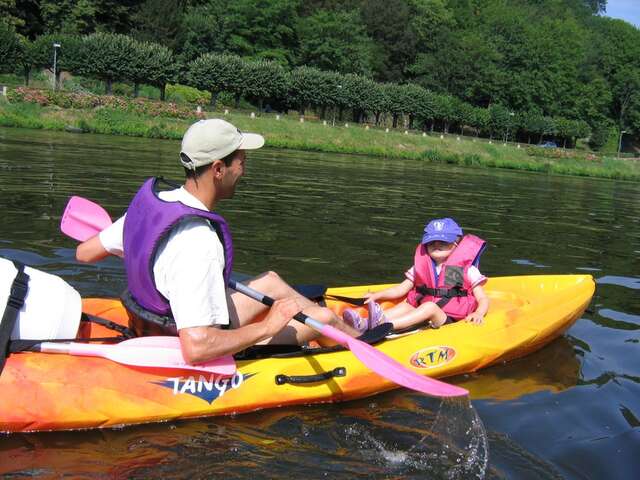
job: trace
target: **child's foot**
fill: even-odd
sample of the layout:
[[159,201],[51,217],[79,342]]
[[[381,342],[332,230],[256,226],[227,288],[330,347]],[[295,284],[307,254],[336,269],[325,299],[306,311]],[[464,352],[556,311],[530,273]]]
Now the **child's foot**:
[[369,320],[368,318],[369,328],[372,329],[383,323],[387,322],[386,315],[385,317],[384,311],[380,305],[374,301],[370,301],[368,304]]
[[361,333],[369,329],[369,323],[367,319],[360,317],[356,310],[350,309],[346,309],[343,313],[343,320],[349,325]]

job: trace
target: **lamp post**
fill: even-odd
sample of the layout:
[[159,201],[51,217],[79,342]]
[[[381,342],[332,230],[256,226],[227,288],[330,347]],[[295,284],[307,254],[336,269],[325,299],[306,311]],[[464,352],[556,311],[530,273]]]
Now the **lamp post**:
[[622,140],[623,134],[627,133],[627,131],[621,130],[620,132],[618,150],[617,155],[618,159],[620,157]]
[[61,43],[53,43],[54,54],[53,59],[53,90],[55,91],[57,87],[57,49],[61,47]]

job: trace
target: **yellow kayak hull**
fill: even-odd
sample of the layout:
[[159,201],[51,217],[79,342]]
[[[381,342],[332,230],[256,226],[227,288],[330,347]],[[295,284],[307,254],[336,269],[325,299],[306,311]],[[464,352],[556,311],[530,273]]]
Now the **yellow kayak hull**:
[[[0,431],[10,432],[98,428],[208,416],[234,414],[289,405],[344,401],[376,394],[397,386],[372,372],[357,360],[349,350],[281,358],[266,358],[238,361],[236,374],[230,379],[191,371],[129,367],[105,359],[29,352],[11,355],[0,378]],[[562,334],[581,316],[591,300],[595,287],[591,275],[549,275],[540,276],[497,277],[489,280],[485,289],[491,300],[490,311],[481,327],[460,321],[437,330],[426,329],[393,336],[376,345],[378,349],[420,374],[441,378],[475,371],[492,364],[521,357],[537,350]],[[125,324],[128,317],[119,299],[84,299],[84,311]],[[385,287],[385,285],[331,288],[326,294],[356,297]],[[304,377],[334,371],[340,375],[307,383],[277,383],[284,376]],[[328,300],[327,305],[339,314],[349,305],[339,301]],[[97,328],[91,336],[105,334]]]

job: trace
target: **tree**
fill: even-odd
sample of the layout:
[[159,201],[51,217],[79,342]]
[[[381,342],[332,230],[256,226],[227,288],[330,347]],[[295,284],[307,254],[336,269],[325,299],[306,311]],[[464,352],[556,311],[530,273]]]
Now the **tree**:
[[332,70],[344,73],[369,74],[371,71],[373,43],[367,36],[363,25],[355,11],[348,12],[320,10],[314,14],[299,21],[296,29],[299,40],[299,46],[297,58],[297,64],[316,67],[325,70]]
[[215,108],[218,95],[221,91],[225,91],[235,94],[241,94],[244,90],[244,73],[245,63],[239,56],[229,55],[204,54],[187,65],[187,80],[189,85],[193,87],[211,92],[211,107]]
[[375,63],[376,77],[383,81],[401,82],[404,78],[406,68],[412,63],[415,57],[418,39],[411,28],[411,21],[412,13],[409,3],[405,0],[370,0],[362,2],[361,13],[368,35],[375,41],[376,49],[374,54],[376,58]]
[[295,26],[298,20],[298,12],[302,0],[236,0],[232,2],[222,2],[228,28],[231,33],[228,39],[227,51],[249,59],[258,59],[273,60],[284,65],[293,65],[296,39]]
[[295,26],[298,19],[297,13],[301,0],[241,0],[230,2],[219,0],[211,0],[200,4],[194,2],[188,5],[184,13],[176,43],[177,52],[186,63],[205,53],[224,53],[238,55],[248,59],[268,59],[277,61],[284,65],[294,64],[294,51],[296,44]]
[[289,76],[289,88],[288,97],[289,103],[299,111],[300,115],[304,115],[306,109],[311,105],[317,105],[325,108],[333,105],[332,98],[332,86],[333,88],[332,76],[330,73],[311,67],[301,66],[292,70]]
[[143,42],[134,42],[135,52],[131,60],[132,64],[132,72],[129,79],[135,83],[134,96],[138,97],[138,87],[140,83],[146,83],[157,87],[160,91],[160,99],[164,100],[167,83],[174,81],[177,74],[177,65],[172,52],[169,48],[155,43]]
[[[23,26],[25,23],[23,19],[19,15],[16,4],[16,0],[0,0],[0,17],[2,20],[0,23],[4,24],[5,27],[13,27],[15,33],[15,27]],[[1,28],[3,27],[1,24],[0,27]]]
[[77,66],[80,74],[97,77],[105,82],[105,94],[112,95],[112,82],[119,80],[132,79],[136,77],[135,64],[137,45],[133,39],[127,36],[119,34],[97,33],[82,38],[82,62]]
[[0,73],[10,73],[18,71],[24,54],[22,46],[14,28],[4,23],[0,22]]
[[185,8],[186,0],[146,0],[137,7],[133,16],[133,22],[135,26],[133,33],[134,37],[139,41],[159,44],[164,46],[173,50],[176,48],[176,38],[180,29]]
[[273,61],[259,60],[260,61],[247,62],[244,71],[245,78],[244,83],[244,94],[253,99],[258,101],[259,111],[263,111],[263,104],[265,100],[275,99],[279,100],[289,90],[289,76],[287,71],[279,64]]
[[[48,70],[56,75],[56,84],[59,84],[60,78],[59,79],[60,72],[64,70],[76,73],[82,73],[87,63],[94,52],[84,49],[84,40],[78,36],[62,34],[55,34],[51,35],[42,35],[32,42],[25,42],[24,47],[23,66],[25,78],[25,85],[29,83],[30,71],[34,68],[43,68]],[[53,72],[54,49],[53,44],[61,45],[56,50],[56,72]],[[84,54],[86,51],[86,58]]]
[[134,27],[134,13],[141,0],[38,0],[39,9],[38,16],[42,23],[42,28],[45,33],[91,34],[99,30],[106,32],[119,33],[123,34],[132,31]]

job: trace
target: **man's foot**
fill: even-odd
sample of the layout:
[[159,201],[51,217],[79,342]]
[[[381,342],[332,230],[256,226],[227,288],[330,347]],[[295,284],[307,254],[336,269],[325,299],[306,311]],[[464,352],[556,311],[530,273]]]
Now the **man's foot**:
[[349,325],[361,333],[369,329],[369,323],[367,319],[363,318],[353,309],[346,309],[343,313],[343,320]]
[[385,317],[384,311],[380,305],[374,301],[370,301],[368,304],[369,317],[368,322],[370,329],[374,328],[383,323],[387,322],[386,315]]

